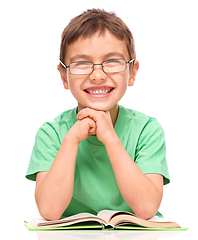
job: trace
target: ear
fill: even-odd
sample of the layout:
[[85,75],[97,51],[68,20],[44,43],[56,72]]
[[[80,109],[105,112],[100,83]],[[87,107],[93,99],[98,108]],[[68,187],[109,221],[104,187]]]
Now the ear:
[[130,69],[130,77],[128,82],[128,86],[133,86],[134,84],[138,69],[139,69],[139,62],[136,60],[135,59],[134,66],[133,65],[132,69]]
[[63,71],[62,66],[58,65],[57,68],[58,72],[59,71],[63,84],[63,85],[65,89],[69,89],[69,86],[66,73],[65,68]]

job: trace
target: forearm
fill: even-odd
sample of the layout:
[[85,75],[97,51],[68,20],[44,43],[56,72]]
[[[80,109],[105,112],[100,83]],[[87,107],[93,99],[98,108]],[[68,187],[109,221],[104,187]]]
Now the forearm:
[[71,200],[73,194],[74,178],[75,165],[77,152],[78,148],[78,143],[75,139],[71,137],[69,132],[65,137],[60,148],[58,153],[50,169],[42,180],[36,188],[35,195],[36,202],[40,213],[44,218],[50,220],[59,219],[69,204]]
[[120,191],[123,197],[128,204],[135,213],[138,216],[146,219],[151,217],[155,215],[160,205],[161,201],[162,195],[152,180],[147,177],[136,165],[127,152],[120,141],[118,137],[114,135],[111,141],[105,144],[108,155],[110,159],[117,183]]

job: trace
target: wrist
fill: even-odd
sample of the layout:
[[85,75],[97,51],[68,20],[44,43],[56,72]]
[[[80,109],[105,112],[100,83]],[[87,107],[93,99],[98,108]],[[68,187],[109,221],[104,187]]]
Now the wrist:
[[71,130],[72,129],[70,129],[65,136],[64,139],[75,145],[79,145],[80,141],[81,142]]
[[120,142],[119,138],[116,133],[115,130],[111,132],[110,132],[104,140],[102,141],[106,148],[111,147],[119,142]]

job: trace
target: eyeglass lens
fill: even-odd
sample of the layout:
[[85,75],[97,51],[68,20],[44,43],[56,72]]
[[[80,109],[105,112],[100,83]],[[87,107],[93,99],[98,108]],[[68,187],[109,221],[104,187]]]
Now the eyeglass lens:
[[74,62],[70,63],[70,73],[72,74],[81,75],[86,74],[90,74],[93,72],[94,68],[95,65],[101,65],[104,72],[107,73],[112,73],[121,72],[125,70],[126,68],[126,61],[123,59],[111,59],[113,60],[109,60],[102,62],[104,63],[99,64],[94,64],[91,62]]

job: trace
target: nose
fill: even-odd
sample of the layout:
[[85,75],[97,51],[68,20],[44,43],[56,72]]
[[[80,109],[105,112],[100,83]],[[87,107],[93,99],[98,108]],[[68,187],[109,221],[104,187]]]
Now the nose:
[[95,81],[95,82],[98,81],[98,82],[106,80],[107,76],[107,74],[103,71],[102,66],[102,64],[94,64],[93,68],[94,68],[92,73],[90,75],[90,80]]

